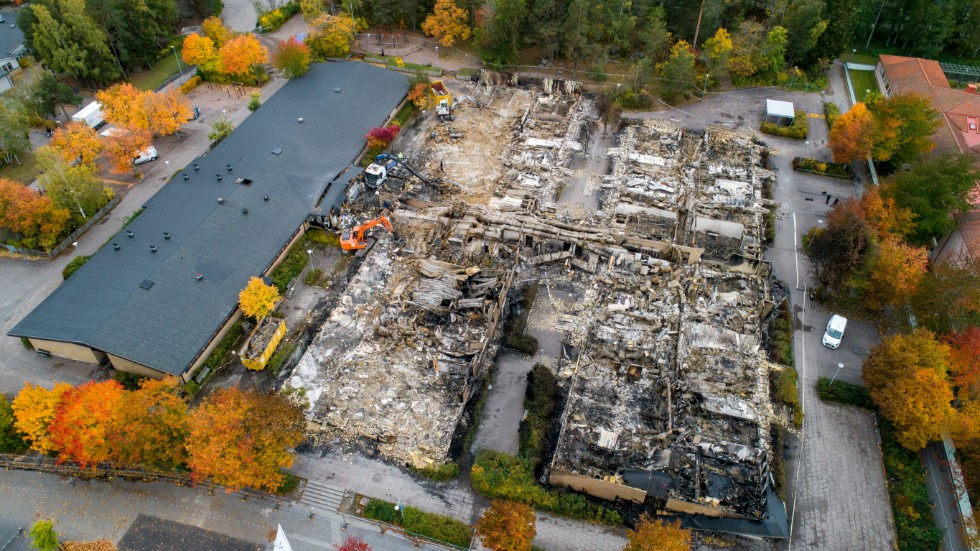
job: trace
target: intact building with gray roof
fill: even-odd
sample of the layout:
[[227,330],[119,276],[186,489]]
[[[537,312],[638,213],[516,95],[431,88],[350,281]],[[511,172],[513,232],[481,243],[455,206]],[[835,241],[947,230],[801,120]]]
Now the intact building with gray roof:
[[144,211],[7,334],[30,339],[35,348],[60,356],[96,363],[107,360],[117,369],[150,376],[176,375],[188,380],[240,315],[237,305],[239,292],[251,277],[266,275],[283,259],[290,245],[302,236],[312,215],[330,208],[322,204],[339,175],[349,169],[362,149],[367,131],[387,121],[408,92],[407,76],[360,62],[313,64],[305,77],[291,80],[212,151],[194,160],[146,203]]

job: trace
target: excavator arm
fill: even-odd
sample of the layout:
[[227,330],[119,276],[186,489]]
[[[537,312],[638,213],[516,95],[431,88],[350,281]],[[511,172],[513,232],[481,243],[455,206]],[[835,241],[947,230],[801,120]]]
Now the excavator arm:
[[386,216],[379,216],[379,217],[353,227],[343,232],[341,238],[341,249],[348,251],[365,249],[369,244],[365,239],[365,232],[370,229],[378,225],[383,225],[389,232],[394,233],[393,227]]

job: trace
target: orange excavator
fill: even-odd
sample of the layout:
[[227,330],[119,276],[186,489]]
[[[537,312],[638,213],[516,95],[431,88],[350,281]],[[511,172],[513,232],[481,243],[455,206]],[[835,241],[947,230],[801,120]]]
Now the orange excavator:
[[382,225],[390,232],[394,234],[394,230],[390,222],[386,216],[382,215],[378,217],[344,231],[341,237],[341,248],[346,251],[361,251],[373,244],[365,240],[365,232],[371,228],[378,225]]

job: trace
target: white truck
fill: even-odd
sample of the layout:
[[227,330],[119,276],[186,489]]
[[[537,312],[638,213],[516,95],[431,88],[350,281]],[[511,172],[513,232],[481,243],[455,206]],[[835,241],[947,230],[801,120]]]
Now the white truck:
[[72,120],[75,122],[81,122],[96,130],[105,124],[105,122],[101,109],[102,106],[100,102],[93,101],[72,116]]
[[[151,145],[143,150],[135,153],[132,161],[135,166],[157,160],[159,156],[158,152],[153,145]],[[104,137],[112,137],[126,131],[115,127],[110,127],[99,133]]]

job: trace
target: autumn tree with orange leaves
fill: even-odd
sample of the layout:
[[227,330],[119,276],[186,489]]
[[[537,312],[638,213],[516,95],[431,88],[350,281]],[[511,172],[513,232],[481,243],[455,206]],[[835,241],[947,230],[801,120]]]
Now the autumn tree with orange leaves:
[[926,270],[928,259],[928,253],[925,248],[907,245],[895,236],[887,235],[878,244],[877,253],[868,283],[868,291],[865,297],[865,306],[873,311],[879,311],[888,306],[895,307],[904,305],[915,291]]
[[433,13],[429,15],[422,24],[422,30],[426,35],[440,38],[440,43],[446,46],[452,46],[457,39],[466,40],[470,38],[471,34],[469,23],[469,13],[464,9],[459,7],[454,0],[436,0]]
[[125,391],[120,383],[114,380],[99,382],[92,381],[70,389],[62,396],[48,430],[52,445],[59,455],[59,462],[67,460],[75,461],[84,467],[97,464],[111,458],[111,451],[108,439],[108,433],[116,406],[122,400]]
[[830,130],[828,144],[833,154],[834,162],[849,162],[868,158],[874,145],[874,119],[864,103],[858,102],[848,111],[838,118]]
[[354,536],[347,536],[342,544],[334,544],[334,551],[372,551],[371,547],[361,538]]
[[171,135],[177,132],[183,124],[190,120],[193,115],[191,103],[185,94],[177,88],[158,92],[145,92],[144,102],[148,120],[149,129],[153,135],[162,136]]
[[42,196],[35,190],[18,182],[0,178],[0,229],[6,230],[13,235],[6,242],[15,245],[28,248],[38,248],[49,251],[57,244],[66,230],[70,215],[68,210],[56,206],[50,197]]
[[424,83],[417,83],[409,92],[407,98],[410,101],[419,109],[430,109],[434,102],[434,98],[430,92],[430,84],[422,82]]
[[144,130],[149,128],[149,120],[145,105],[145,93],[128,83],[123,82],[97,92],[95,97],[102,105],[102,112],[105,120],[112,125],[130,130]]
[[133,160],[139,152],[144,150],[151,145],[151,133],[148,129],[132,130],[121,129],[105,138],[105,147],[104,151],[106,158],[110,165],[110,171],[116,174],[122,174],[130,172],[137,173],[137,167],[133,164]]
[[231,39],[219,49],[219,67],[221,71],[237,81],[249,84],[257,82],[256,66],[268,62],[268,52],[253,34],[241,34]]
[[245,392],[233,387],[221,389],[207,397],[204,402],[194,410],[189,419],[190,434],[187,443],[190,466],[195,477],[208,477],[232,491],[246,486],[273,491],[280,486],[284,477],[279,469],[291,467],[293,461],[289,450],[302,442],[305,424],[303,410],[281,394],[262,394],[255,392]]
[[874,347],[863,366],[863,380],[875,404],[883,416],[894,425],[898,442],[907,449],[917,451],[923,448],[929,441],[937,439],[954,423],[956,413],[951,404],[954,397],[949,383],[948,372],[951,362],[950,346],[936,339],[933,333],[925,329],[918,329],[909,334],[886,335],[880,344]]
[[627,544],[622,551],[689,551],[691,547],[691,531],[682,528],[679,520],[669,522],[664,520],[651,518],[647,513],[642,513],[640,521],[633,530],[627,533]]
[[44,453],[55,450],[55,446],[50,437],[48,430],[55,415],[62,397],[73,387],[66,383],[58,383],[50,390],[43,387],[26,383],[14,399],[11,405],[14,412],[16,429],[23,434],[33,450]]
[[477,532],[483,545],[495,551],[529,551],[536,532],[534,510],[526,504],[519,502],[499,500],[493,500],[489,509],[484,512],[477,524]]
[[77,159],[84,165],[94,166],[97,159],[102,150],[104,144],[97,132],[85,123],[79,122],[70,122],[56,130],[52,135],[49,145],[56,150],[65,162],[72,162]]
[[867,223],[875,232],[879,240],[888,235],[893,235],[902,239],[912,232],[915,226],[914,215],[911,210],[898,206],[894,198],[881,196],[879,186],[870,186],[860,198],[860,205]]
[[182,466],[187,462],[186,442],[189,432],[187,423],[188,415],[188,401],[181,396],[178,381],[174,376],[161,380],[144,379],[136,391],[127,392],[125,398],[116,403],[108,435],[108,439],[113,459],[124,464],[139,464],[149,468],[170,469]]

